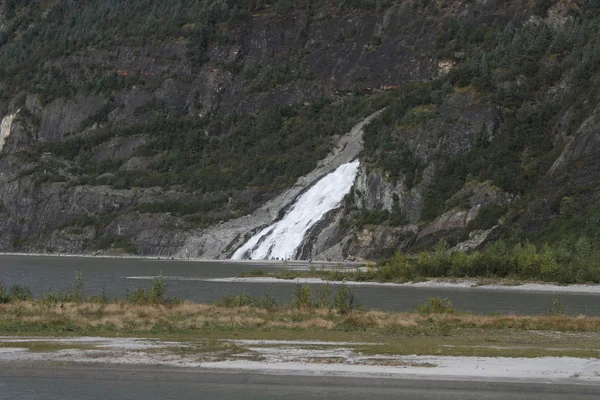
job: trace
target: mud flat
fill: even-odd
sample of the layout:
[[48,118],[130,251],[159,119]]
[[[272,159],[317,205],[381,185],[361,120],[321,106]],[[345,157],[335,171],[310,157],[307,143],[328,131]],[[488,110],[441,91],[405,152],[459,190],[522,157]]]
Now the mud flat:
[[[317,375],[387,378],[453,379],[554,380],[594,383],[600,385],[600,358],[554,357],[523,358],[517,357],[423,356],[409,355],[369,354],[356,350],[356,346],[377,346],[378,343],[331,342],[325,341],[236,340],[208,341],[186,341],[178,342],[144,338],[120,338],[76,337],[68,338],[40,337],[34,338],[5,336],[0,338],[0,351],[0,363],[53,363],[116,364],[142,366],[158,366],[215,370],[248,371],[272,374]],[[234,354],[229,350],[236,348]]]
[[[500,284],[482,284],[481,281],[473,280],[458,280],[454,281],[442,280],[430,280],[422,282],[395,283],[389,282],[367,282],[326,280],[318,278],[305,278],[285,279],[270,277],[228,277],[226,278],[208,278],[203,280],[211,282],[234,283],[261,283],[320,284],[327,283],[331,285],[339,285],[344,283],[350,286],[382,286],[403,288],[401,287],[444,289],[494,290],[500,291],[536,292],[567,293],[600,294],[600,285],[570,284],[572,285],[558,285],[547,283]],[[148,279],[148,277],[127,277],[131,279]]]

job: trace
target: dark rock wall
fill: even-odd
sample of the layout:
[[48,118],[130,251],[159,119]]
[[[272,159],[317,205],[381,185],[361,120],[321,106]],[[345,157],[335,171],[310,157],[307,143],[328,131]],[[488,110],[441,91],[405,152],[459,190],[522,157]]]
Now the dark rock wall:
[[[52,181],[38,182],[27,171],[41,166],[14,154],[37,143],[56,142],[72,137],[86,137],[100,127],[136,125],[159,113],[171,118],[219,115],[235,112],[255,114],[273,104],[296,104],[324,97],[341,100],[350,95],[367,94],[426,80],[444,73],[443,60],[436,59],[435,40],[447,18],[468,17],[479,23],[519,23],[527,19],[530,13],[515,3],[452,1],[434,13],[416,7],[410,2],[403,2],[377,12],[343,11],[329,6],[283,17],[268,12],[231,26],[226,43],[214,42],[208,50],[209,61],[198,67],[188,61],[185,40],[133,45],[125,37],[119,45],[88,49],[47,61],[75,84],[88,83],[91,89],[75,96],[44,101],[38,93],[9,92],[7,99],[0,98],[0,118],[16,113],[0,159],[0,250],[55,251],[76,253],[94,251],[100,236],[127,236],[141,254],[170,255],[179,250],[190,234],[180,219],[168,214],[137,214],[139,204],[173,200],[195,200],[227,195],[232,203],[243,198],[258,206],[274,195],[248,188],[230,193],[194,193],[156,188],[114,189],[110,187]],[[370,232],[344,225],[343,213],[333,213],[311,240],[314,249],[303,249],[305,257],[378,257],[440,231],[464,228],[478,209],[456,210],[420,229],[423,195],[438,170],[450,160],[470,151],[478,139],[492,140],[502,123],[502,111],[480,102],[467,91],[450,94],[434,111],[435,116],[422,123],[403,122],[392,134],[424,165],[416,185],[408,185],[403,176],[393,179],[369,165],[362,165],[354,192],[354,208],[370,210],[392,210],[395,196],[408,223],[400,227],[382,226]],[[568,145],[553,168],[549,180],[558,170],[578,166],[582,179],[598,176],[598,123],[592,119]],[[108,140],[93,149],[94,161],[123,160],[120,169],[146,171],[155,160],[135,153],[148,140],[143,134]],[[60,227],[64,222],[83,215],[115,214],[111,220],[79,227]],[[93,89],[101,77],[116,76],[128,82],[125,88],[104,92]],[[284,69],[294,78],[273,82],[259,79]],[[48,161],[68,172],[69,161],[46,155]],[[505,204],[508,200],[502,195],[498,203]]]

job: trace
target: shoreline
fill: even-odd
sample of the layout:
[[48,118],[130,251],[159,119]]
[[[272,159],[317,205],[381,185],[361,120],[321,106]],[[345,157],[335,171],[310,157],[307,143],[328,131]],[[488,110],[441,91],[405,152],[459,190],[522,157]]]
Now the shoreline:
[[[398,379],[455,380],[525,381],[564,382],[599,385],[600,381],[600,358],[559,357],[498,357],[414,355],[367,355],[352,349],[354,342],[316,342],[288,341],[284,344],[266,341],[225,340],[221,342],[238,346],[246,344],[250,356],[236,355],[224,356],[218,353],[206,354],[199,358],[193,354],[179,353],[172,351],[174,344],[183,348],[193,346],[192,342],[172,342],[142,338],[114,338],[80,337],[58,339],[53,337],[31,338],[20,336],[2,336],[0,344],[7,343],[14,347],[0,347],[0,363],[15,365],[21,363],[43,362],[52,365],[71,364],[91,366],[152,368],[158,366],[182,371],[249,372],[272,375],[302,375]],[[33,341],[61,344],[61,350],[37,351],[27,347],[25,343]]]
[[[423,282],[410,282],[404,283],[382,282],[333,281],[319,278],[307,278],[285,279],[269,277],[232,277],[228,278],[204,278],[197,279],[210,282],[233,283],[278,283],[299,284],[319,284],[340,285],[344,283],[350,286],[359,286],[409,288],[440,289],[488,290],[497,291],[558,293],[583,294],[596,294],[600,295],[600,284],[595,285],[573,284],[563,286],[550,283],[525,283],[517,285],[507,285],[493,284],[481,285],[478,280],[462,280],[455,282],[438,279],[433,279]],[[151,277],[143,277],[127,277],[127,279],[148,279]]]
[[[560,284],[548,282],[529,282],[507,281],[503,284],[493,283],[484,283],[491,278],[482,277],[477,279],[461,278],[432,278],[422,282],[410,282],[404,283],[365,281],[345,281],[350,286],[390,287],[399,288],[405,287],[412,288],[462,290],[482,290],[514,292],[560,293],[575,294],[600,294],[600,284]],[[233,264],[251,267],[282,268],[280,269],[307,271],[312,267],[327,267],[326,270],[332,269],[341,265],[343,270],[352,270],[364,266],[365,262],[354,262],[291,260],[243,260],[209,259],[192,258],[188,259],[171,259],[154,256],[73,254],[53,253],[20,253],[0,252],[0,257],[42,257],[80,259],[95,259],[114,260],[118,259],[133,260],[179,262],[216,264]],[[235,277],[217,278],[171,277],[165,275],[166,280],[187,280],[226,283],[299,283],[341,285],[342,281],[325,280],[320,278],[303,278],[287,279],[271,277]],[[156,276],[129,276],[125,279],[150,280]]]
[[100,255],[86,254],[56,253],[22,253],[0,252],[0,257],[8,256],[21,257],[31,257],[72,258],[95,259],[116,259],[137,260],[160,261],[185,262],[234,264],[249,265],[280,266],[283,268],[301,266],[307,269],[311,266],[319,266],[323,265],[332,266],[342,265],[346,268],[361,266],[366,262],[348,261],[318,261],[314,260],[310,261],[306,260],[242,260],[220,259],[184,258],[173,258],[154,256],[120,255],[108,255],[104,254]]

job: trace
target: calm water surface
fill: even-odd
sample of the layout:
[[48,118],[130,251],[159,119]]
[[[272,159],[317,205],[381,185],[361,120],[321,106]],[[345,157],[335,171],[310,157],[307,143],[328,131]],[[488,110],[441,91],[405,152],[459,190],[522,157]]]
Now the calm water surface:
[[[57,291],[70,291],[77,269],[83,272],[86,295],[99,295],[104,287],[109,296],[124,296],[127,290],[133,290],[137,286],[150,288],[151,280],[128,279],[137,276],[154,276],[160,273],[168,277],[168,295],[198,302],[213,302],[225,294],[234,294],[244,291],[255,296],[262,296],[267,290],[280,302],[289,302],[295,285],[283,283],[226,283],[201,281],[201,278],[231,277],[256,268],[268,270],[277,266],[256,263],[191,262],[160,260],[52,257],[0,256],[0,279],[6,287],[16,283],[29,286],[36,296],[50,289]],[[392,311],[408,311],[425,302],[428,298],[438,296],[450,298],[456,308],[477,313],[505,313],[546,314],[556,295],[566,307],[568,312],[575,314],[600,315],[600,296],[591,294],[561,294],[526,292],[507,292],[476,289],[437,289],[398,287],[368,287],[362,286],[355,289],[360,299],[368,308]]]
[[410,379],[345,378],[326,376],[290,376],[243,373],[187,372],[152,368],[132,370],[114,366],[110,369],[84,367],[78,370],[57,368],[49,369],[30,368],[8,372],[0,371],[0,399],[5,400],[64,400],[99,399],[127,400],[136,399],[144,400],[163,399],[252,400],[275,399],[295,400],[316,399],[367,400],[397,399],[402,400],[569,400],[597,400],[598,386],[533,383],[514,383],[486,381],[442,381]]

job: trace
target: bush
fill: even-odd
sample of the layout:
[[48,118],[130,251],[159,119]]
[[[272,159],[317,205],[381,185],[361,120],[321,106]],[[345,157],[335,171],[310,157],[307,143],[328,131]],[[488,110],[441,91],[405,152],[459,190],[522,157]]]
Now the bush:
[[307,310],[313,308],[312,291],[309,285],[305,284],[298,284],[294,291],[294,296],[292,302],[292,304],[295,308]]
[[418,274],[422,276],[447,276],[452,266],[452,261],[447,242],[440,240],[436,245],[433,253],[422,252],[418,255],[416,265]]
[[[139,286],[134,289],[133,293],[126,292],[126,299],[128,303],[140,305],[148,304],[157,305],[168,305],[177,304],[181,302],[179,299],[173,298],[169,298],[167,294],[167,283],[161,272],[159,276],[155,277],[152,282],[152,287],[148,293],[143,287]],[[103,289],[103,294],[100,300],[102,302],[107,297]]]
[[565,307],[560,301],[558,297],[554,297],[552,303],[551,307],[549,309],[549,314],[553,316],[561,316],[566,314]]
[[152,285],[149,297],[149,302],[156,305],[161,304],[167,304],[171,302],[167,295],[167,283],[165,279],[161,274],[153,279]]
[[[16,284],[10,287],[10,301],[24,301],[33,299],[33,295],[30,288],[26,286]],[[2,302],[1,298],[2,295],[0,294],[0,302]],[[0,286],[0,293],[2,290]]]
[[391,281],[398,280],[403,282],[413,280],[417,277],[417,275],[412,258],[403,254],[401,250],[397,250],[393,257],[384,264],[384,265],[377,269],[376,274],[382,281]]
[[480,210],[478,214],[469,224],[469,230],[482,229],[489,229],[498,224],[499,218],[503,216],[506,212],[506,207],[497,205],[489,205]]
[[519,243],[510,249],[502,239],[493,243],[482,251],[461,252],[449,250],[446,243],[442,241],[437,244],[434,252],[423,251],[415,257],[403,255],[400,251],[371,273],[356,274],[356,280],[406,281],[419,279],[419,277],[489,277],[496,278],[509,277],[525,279],[538,279],[566,283],[600,282],[600,249],[596,248],[586,236],[574,240],[567,238],[554,248],[545,243],[541,248],[529,242]]
[[107,296],[105,288],[103,286],[100,296],[90,296],[87,301],[90,302],[94,303],[98,303],[102,305],[104,305],[108,304],[109,300],[108,296]]
[[54,293],[50,288],[48,292],[42,293],[38,301],[36,302],[37,306],[47,311],[54,309],[58,304],[62,296],[59,294]]
[[141,286],[137,286],[134,290],[133,293],[129,293],[128,289],[126,292],[126,299],[128,303],[132,304],[141,305],[148,304],[149,300],[148,294],[147,294],[145,289]]
[[2,282],[0,282],[0,304],[3,304],[8,303],[11,301],[11,297],[8,292],[4,286]]
[[228,196],[219,196],[211,199],[206,199],[187,202],[174,201],[174,200],[150,203],[144,203],[140,204],[136,207],[136,211],[143,213],[170,213],[181,216],[203,213],[221,208],[228,202]]
[[106,213],[108,214],[91,215],[87,214],[74,217],[62,222],[57,225],[56,229],[64,229],[70,227],[84,228],[85,227],[92,226],[101,229],[106,227],[119,215],[115,213]]
[[546,243],[542,248],[542,249],[539,255],[538,260],[540,267],[540,276],[545,280],[551,280],[555,278],[557,274],[559,266],[555,255],[552,249]]
[[479,253],[474,253],[456,252],[451,255],[451,260],[452,266],[449,272],[450,275],[458,277],[462,277],[484,275],[482,276],[488,275],[482,270],[482,266],[479,262],[480,257],[481,258]]
[[270,293],[268,289],[263,296],[258,301],[258,305],[269,312],[273,312],[276,311],[277,307],[277,303],[275,299]]
[[348,314],[356,309],[362,305],[358,302],[358,297],[355,292],[355,291],[349,288],[345,282],[343,282],[334,297],[334,305],[340,314]]
[[105,235],[100,238],[97,245],[96,249],[100,250],[117,249],[121,249],[128,253],[133,254],[139,253],[137,247],[132,243],[130,238],[122,235]]
[[486,275],[483,276],[493,276],[504,277],[508,275],[515,274],[516,276],[516,270],[511,252],[507,247],[505,241],[497,241],[488,246],[483,252],[481,252],[477,262],[478,264],[478,272]]
[[424,304],[417,307],[417,312],[424,315],[435,314],[452,314],[457,313],[450,300],[451,299],[445,298],[435,297],[429,299],[427,304]]
[[77,270],[76,273],[76,277],[72,287],[71,295],[69,300],[73,302],[81,303],[84,299],[84,292],[83,294],[84,284],[83,279],[81,271]]
[[249,306],[254,306],[257,302],[257,300],[247,292],[242,292],[235,296],[229,294],[221,296],[215,303],[220,306],[230,308]]
[[517,244],[513,251],[513,255],[519,277],[530,278],[539,276],[540,272],[539,258],[536,246],[530,243],[523,244]]
[[357,219],[356,217],[355,225],[358,229],[362,228],[366,225],[379,225],[389,219],[390,214],[388,210],[381,210],[373,211],[362,209]]
[[330,302],[331,289],[328,282],[324,282],[326,283],[321,284],[317,290],[317,294],[318,298],[317,307],[322,308],[331,308],[331,300]]
[[28,243],[27,243],[26,239],[23,238],[19,236],[13,236],[11,239],[11,246],[13,251],[26,247]]

